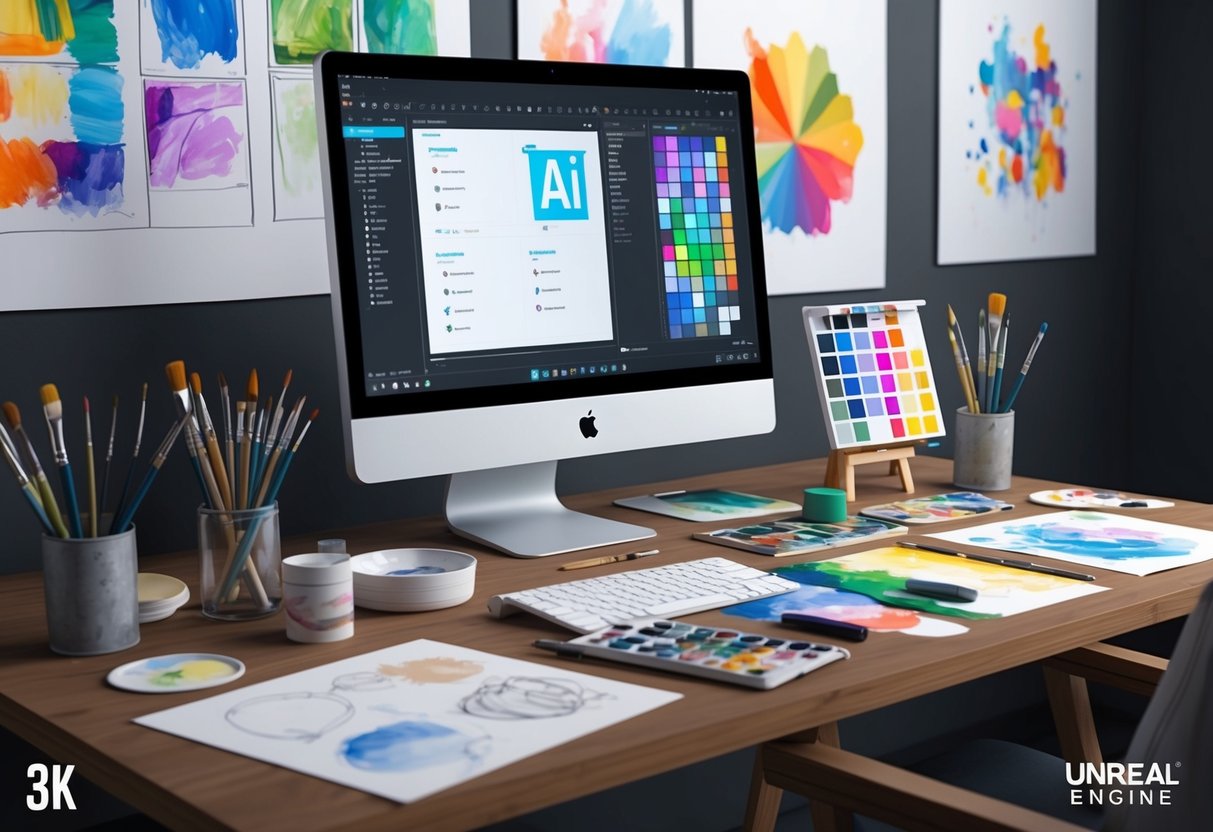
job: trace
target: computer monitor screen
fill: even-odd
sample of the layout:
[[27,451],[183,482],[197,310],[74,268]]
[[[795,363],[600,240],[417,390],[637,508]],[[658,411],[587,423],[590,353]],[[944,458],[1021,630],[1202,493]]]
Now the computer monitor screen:
[[317,73],[334,306],[348,455],[355,477],[372,482],[551,461],[567,457],[709,440],[770,430],[775,422],[748,79],[742,73],[327,53],[318,60]]

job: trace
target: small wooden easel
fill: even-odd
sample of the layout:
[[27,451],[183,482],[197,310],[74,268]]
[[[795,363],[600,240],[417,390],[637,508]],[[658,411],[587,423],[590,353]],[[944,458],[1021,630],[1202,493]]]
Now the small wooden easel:
[[915,443],[873,447],[831,450],[828,459],[825,482],[825,486],[845,490],[847,502],[855,501],[855,466],[884,462],[889,462],[889,475],[899,474],[903,491],[907,493],[914,493],[914,485],[910,468],[910,459],[915,456]]

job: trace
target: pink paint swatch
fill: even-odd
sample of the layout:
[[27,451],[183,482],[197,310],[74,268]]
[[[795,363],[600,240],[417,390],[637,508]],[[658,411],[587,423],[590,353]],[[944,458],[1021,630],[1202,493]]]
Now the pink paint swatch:
[[227,108],[232,116],[238,115],[236,108],[244,107],[244,91],[241,83],[216,83],[198,84],[172,82],[148,84],[145,90],[145,106],[147,120],[150,182],[153,187],[173,188],[180,179],[192,181],[230,176],[244,137],[223,110]]

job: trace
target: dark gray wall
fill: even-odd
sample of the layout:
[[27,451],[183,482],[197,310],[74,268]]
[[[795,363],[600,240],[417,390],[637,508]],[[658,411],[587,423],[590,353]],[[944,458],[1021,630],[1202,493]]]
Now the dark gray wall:
[[1133,299],[1135,333],[1132,390],[1132,480],[1140,490],[1213,502],[1213,455],[1198,428],[1213,410],[1213,390],[1207,368],[1213,353],[1207,316],[1213,307],[1213,161],[1206,146],[1213,131],[1213,116],[1205,100],[1196,102],[1189,81],[1207,74],[1207,51],[1198,35],[1213,30],[1213,5],[1205,0],[1170,0],[1150,5],[1144,20],[1144,42],[1139,63],[1146,75],[1140,117],[1142,133],[1139,196],[1134,230],[1139,240]]

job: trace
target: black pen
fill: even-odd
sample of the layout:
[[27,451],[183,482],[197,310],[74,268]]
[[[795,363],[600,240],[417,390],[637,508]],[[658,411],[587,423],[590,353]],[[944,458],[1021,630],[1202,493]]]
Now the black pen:
[[861,625],[799,613],[786,612],[781,615],[781,623],[808,630],[828,636],[857,642],[864,641],[868,634],[868,628]]
[[585,655],[585,651],[578,646],[564,642],[546,639],[538,639],[533,642],[533,646],[543,649],[552,651],[559,655],[576,658],[580,658]]
[[993,556],[973,554],[951,549],[913,542],[897,542],[898,546],[963,558],[980,562],[988,563],[1076,580],[1087,581],[1095,581],[1095,576],[1019,560]]

